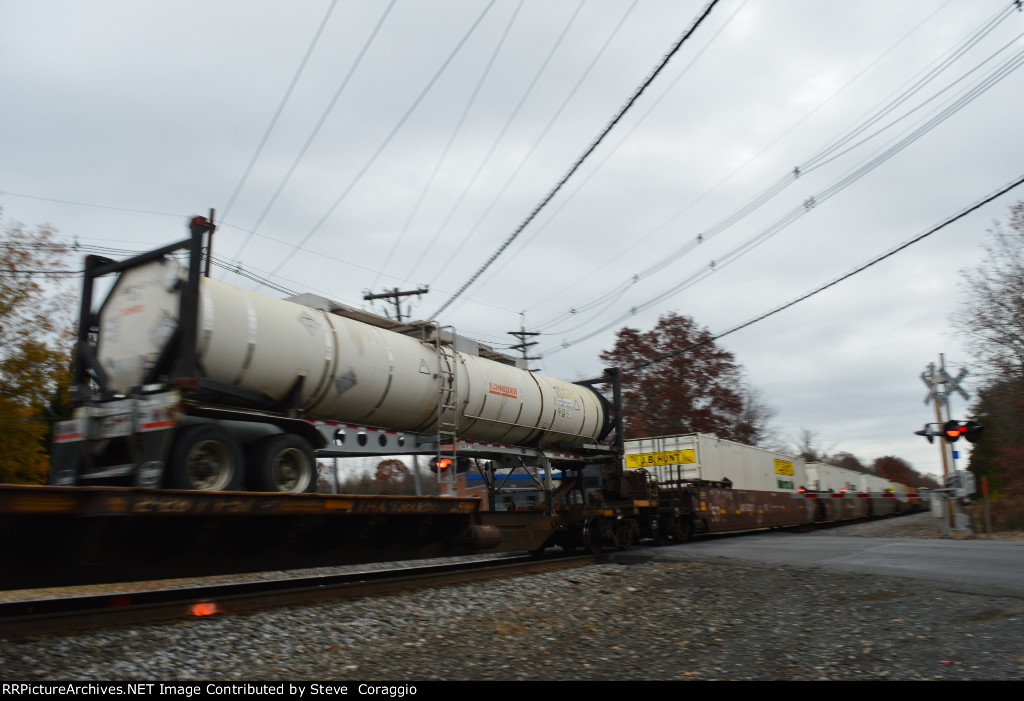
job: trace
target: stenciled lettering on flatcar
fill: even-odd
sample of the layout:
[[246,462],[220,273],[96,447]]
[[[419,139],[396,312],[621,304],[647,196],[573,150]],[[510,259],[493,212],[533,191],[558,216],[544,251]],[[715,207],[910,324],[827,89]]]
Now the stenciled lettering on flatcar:
[[210,505],[209,511],[215,512],[234,513],[246,513],[252,511],[254,502],[250,499],[238,498],[227,498],[214,500]]
[[391,511],[397,513],[421,513],[435,511],[434,505],[428,502],[411,502],[403,501],[401,502],[393,502]]
[[193,510],[194,498],[174,496],[146,496],[140,498],[133,503],[132,511],[136,513],[186,513]]

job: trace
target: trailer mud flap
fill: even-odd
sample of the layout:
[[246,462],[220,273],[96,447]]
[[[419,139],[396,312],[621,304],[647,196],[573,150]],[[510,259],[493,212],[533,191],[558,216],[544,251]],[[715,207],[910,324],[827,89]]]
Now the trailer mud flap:
[[77,484],[82,460],[82,451],[84,443],[80,441],[61,443],[55,442],[51,448],[51,468],[47,484],[58,486],[72,486]]

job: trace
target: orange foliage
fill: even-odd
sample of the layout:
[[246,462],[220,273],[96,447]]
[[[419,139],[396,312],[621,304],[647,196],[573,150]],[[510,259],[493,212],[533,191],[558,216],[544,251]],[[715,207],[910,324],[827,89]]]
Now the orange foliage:
[[43,227],[29,232],[19,224],[13,222],[7,228],[0,245],[0,404],[0,482],[29,483],[44,483],[48,469],[46,441],[52,427],[44,415],[53,401],[58,385],[67,383],[70,354],[71,312],[74,306],[73,298],[62,286],[60,277],[47,272],[66,269],[67,248],[55,242],[52,231]]

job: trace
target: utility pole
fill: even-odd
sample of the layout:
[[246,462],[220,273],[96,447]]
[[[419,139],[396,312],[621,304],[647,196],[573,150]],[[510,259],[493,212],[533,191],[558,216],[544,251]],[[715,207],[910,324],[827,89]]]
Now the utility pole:
[[[970,395],[960,387],[960,383],[969,372],[963,367],[956,378],[951,377],[946,370],[944,362],[944,354],[940,354],[938,369],[933,362],[929,364],[927,370],[921,374],[921,379],[930,390],[923,403],[934,402],[937,422],[941,426],[952,419],[949,399],[954,392],[959,393],[965,400],[969,400]],[[955,470],[957,453],[947,441],[939,440],[943,469],[943,484],[951,473],[950,466]],[[953,502],[948,501],[948,523],[953,521],[955,510]],[[945,410],[945,418],[943,418],[943,406]]]
[[[416,290],[400,291],[397,287],[379,294],[374,294],[368,293],[364,294],[363,299],[369,301],[371,300],[382,299],[395,306],[396,321],[400,323],[404,320],[400,304],[402,297],[414,295],[419,296],[429,292],[429,287],[422,288]],[[418,455],[412,454],[412,468],[414,483],[414,489],[416,496],[422,496],[422,491],[418,459]]]
[[209,211],[209,215],[208,220],[211,227],[207,235],[207,242],[205,268],[205,277],[209,278],[211,270],[212,248],[212,240],[216,227],[214,223],[215,211],[212,207]]
[[429,292],[429,287],[414,290],[404,291],[399,291],[397,287],[391,290],[378,294],[366,293],[363,297],[364,300],[371,300],[382,299],[386,300],[395,307],[396,321],[400,322],[404,321],[400,305],[401,297],[414,295],[419,296]]
[[[520,339],[520,343],[512,346],[509,349],[521,351],[524,366],[528,366],[529,361],[540,359],[540,356],[528,356],[528,349],[538,344],[536,341],[526,341],[527,338],[540,335],[540,332],[526,332],[524,326],[524,320],[525,312],[520,312],[521,320],[520,330],[516,331],[506,332]],[[536,371],[535,367],[532,371]]]

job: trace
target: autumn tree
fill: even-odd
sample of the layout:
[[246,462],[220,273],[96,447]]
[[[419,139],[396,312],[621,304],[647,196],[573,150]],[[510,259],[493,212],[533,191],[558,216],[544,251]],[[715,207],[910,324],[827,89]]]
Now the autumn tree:
[[644,332],[626,327],[619,331],[613,348],[600,354],[601,360],[607,365],[620,368],[623,393],[623,409],[626,435],[633,438],[694,432],[712,433],[721,437],[744,442],[759,442],[765,437],[765,428],[773,413],[759,396],[744,385],[741,368],[731,353],[717,346],[706,328],[701,327],[690,317],[670,313],[662,317],[651,331]]
[[908,462],[900,458],[892,456],[885,456],[875,460],[873,465],[875,473],[879,476],[892,482],[896,482],[911,486],[915,486],[915,481],[916,472]]
[[405,463],[395,458],[389,458],[380,461],[376,467],[373,482],[378,494],[392,494],[411,493],[411,475]]
[[67,248],[56,242],[53,230],[44,226],[30,230],[15,222],[7,225],[0,243],[0,413],[0,439],[4,448],[0,453],[0,483],[44,483],[48,470],[47,444],[53,417],[60,412],[61,400],[55,398],[61,385],[67,385],[71,340],[73,297],[65,285],[68,274],[66,267]]
[[1024,450],[1024,436],[1020,435],[1024,427],[1024,381],[1017,379],[1009,379],[990,383],[979,388],[972,410],[973,418],[985,428],[979,442],[972,447],[969,467],[979,477],[987,477],[990,488],[995,495],[1007,493],[1024,495],[1024,481],[1016,469],[1021,465],[1013,456]]
[[915,488],[920,487],[934,489],[940,486],[934,479],[929,476],[917,472],[907,461],[895,456],[885,456],[875,460],[873,464],[873,471],[879,476],[892,482],[897,482]]
[[408,468],[401,460],[391,458],[382,460],[377,464],[374,476],[374,480],[379,483],[397,483],[403,481],[409,474]]
[[961,272],[965,299],[961,309],[952,317],[958,332],[966,336],[982,370],[989,379],[998,381],[1008,378],[1024,378],[1024,201],[1011,206],[1010,219],[1005,224],[997,221],[989,232],[993,241],[983,247],[988,255],[976,269]]
[[983,378],[972,412],[973,418],[985,427],[981,440],[972,450],[969,467],[978,477],[987,477],[994,499],[994,520],[1000,511],[1013,511],[1002,516],[1024,522],[1024,473],[1019,460],[1024,453],[1024,201],[1010,207],[1010,218],[1005,222],[997,221],[989,231],[990,240],[984,247],[986,255],[979,267],[962,272],[964,297],[959,311],[952,316],[957,332],[965,337],[978,364],[971,371]]

